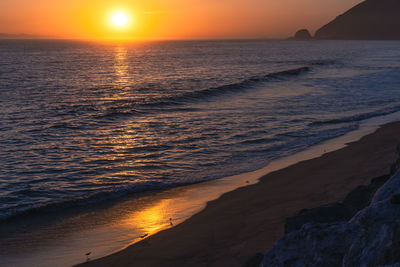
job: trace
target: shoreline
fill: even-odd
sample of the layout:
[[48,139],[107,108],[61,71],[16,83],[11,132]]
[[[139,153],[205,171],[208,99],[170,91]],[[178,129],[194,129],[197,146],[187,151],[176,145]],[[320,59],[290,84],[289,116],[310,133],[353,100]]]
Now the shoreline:
[[[218,201],[226,194],[257,184],[262,177],[269,174],[302,162],[320,157],[327,153],[341,149],[349,142],[354,142],[378,129],[381,125],[398,120],[400,116],[400,112],[384,116],[372,118],[360,123],[359,128],[344,135],[328,140],[292,155],[275,160],[262,169],[252,172],[186,186],[171,189],[151,194],[145,193],[140,196],[112,202],[105,205],[90,205],[77,212],[63,211],[63,216],[51,214],[46,215],[33,225],[37,224],[44,229],[29,232],[33,224],[8,227],[3,227],[3,233],[23,229],[24,233],[12,238],[10,244],[8,239],[2,244],[11,252],[18,250],[19,254],[5,252],[1,256],[4,262],[18,266],[25,266],[29,263],[34,262],[39,263],[43,266],[52,266],[56,263],[60,266],[68,266],[85,261],[85,253],[91,251],[91,258],[110,257],[132,245],[145,243],[160,231],[171,230],[207,209],[210,202]],[[174,218],[172,228],[169,221],[170,217]],[[142,235],[146,235],[146,239],[140,243]],[[43,227],[39,225],[44,221],[48,223]]]
[[[175,227],[160,232],[119,252],[82,265],[83,266],[107,266],[113,264],[119,266],[127,266],[131,264],[142,266],[154,266],[162,264],[164,266],[215,266],[219,265],[240,266],[256,253],[265,253],[279,239],[283,236],[283,230],[285,219],[298,213],[301,209],[314,207],[336,201],[341,201],[352,190],[357,186],[368,184],[371,179],[389,173],[390,167],[396,159],[396,146],[400,141],[396,134],[400,131],[400,122],[386,124],[373,133],[362,137],[359,141],[353,142],[341,149],[326,153],[316,158],[304,160],[285,168],[270,173],[262,177],[259,183],[239,188],[224,194],[219,198],[208,203],[205,209]],[[296,181],[295,177],[303,177]]]

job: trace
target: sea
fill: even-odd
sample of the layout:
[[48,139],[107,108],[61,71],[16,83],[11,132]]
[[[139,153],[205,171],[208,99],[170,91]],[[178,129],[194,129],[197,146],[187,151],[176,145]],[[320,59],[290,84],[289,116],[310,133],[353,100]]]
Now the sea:
[[255,40],[203,41],[169,41],[109,43],[62,40],[0,40],[0,221],[5,221],[27,213],[32,214],[39,211],[54,212],[67,208],[114,200],[143,192],[151,193],[170,188],[211,180],[260,169],[273,160],[288,156],[329,139],[343,135],[358,128],[361,122],[367,119],[400,111],[400,41],[299,41]]

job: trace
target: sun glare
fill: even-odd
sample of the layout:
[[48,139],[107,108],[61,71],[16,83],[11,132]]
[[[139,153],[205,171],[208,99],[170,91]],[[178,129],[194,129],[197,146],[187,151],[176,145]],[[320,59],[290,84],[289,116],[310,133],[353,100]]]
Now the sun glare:
[[114,25],[119,27],[123,27],[127,25],[128,21],[128,18],[126,14],[122,12],[117,12],[119,13],[115,13],[112,19]]

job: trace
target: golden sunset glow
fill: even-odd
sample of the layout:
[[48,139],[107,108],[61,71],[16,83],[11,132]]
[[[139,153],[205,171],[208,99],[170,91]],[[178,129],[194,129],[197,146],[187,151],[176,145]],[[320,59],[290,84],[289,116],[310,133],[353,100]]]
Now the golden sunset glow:
[[108,39],[148,40],[183,39],[216,39],[239,38],[275,38],[291,36],[298,28],[307,28],[313,31],[336,16],[362,0],[339,0],[335,1],[295,0],[282,1],[268,0],[254,0],[244,1],[240,0],[224,1],[207,0],[201,1],[173,0],[166,1],[156,0],[141,1],[119,0],[115,1],[107,0],[0,0],[0,33],[20,33],[36,35],[49,38],[70,38],[103,40]]

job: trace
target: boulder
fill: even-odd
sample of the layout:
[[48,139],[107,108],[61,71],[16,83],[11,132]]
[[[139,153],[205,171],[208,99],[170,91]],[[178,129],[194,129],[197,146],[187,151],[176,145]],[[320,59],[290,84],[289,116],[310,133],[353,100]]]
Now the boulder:
[[340,266],[345,254],[349,249],[353,241],[362,229],[360,225],[341,222],[340,223],[324,224],[305,224],[300,230],[291,233],[287,235],[276,244],[265,256],[260,266],[263,267],[278,267],[289,266],[293,267],[314,266]]
[[393,221],[387,222],[379,222],[373,223],[365,227],[351,245],[343,260],[342,267],[365,266],[375,266],[390,265],[400,261],[400,222]]
[[347,221],[351,219],[356,213],[370,204],[371,200],[378,188],[380,188],[390,177],[389,175],[385,175],[373,179],[369,185],[365,186],[366,185],[359,186],[349,193],[344,200],[343,203],[333,203],[310,209],[305,209],[299,212],[297,215],[287,218],[285,222],[285,234],[298,230],[305,224],[310,223],[325,223]]
[[378,202],[386,200],[392,197],[393,195],[400,194],[400,172],[398,172],[390,178],[383,186],[378,189],[372,200],[372,203],[378,203]]
[[343,261],[343,266],[349,267],[352,266],[374,266],[391,265],[400,262],[400,205],[391,203],[393,196],[383,201],[373,204],[359,212],[349,223],[361,225],[363,230],[360,233],[353,241],[349,250],[346,254]]
[[310,223],[323,223],[338,222],[342,221],[345,222],[351,219],[351,218],[357,211],[341,203],[334,203],[315,208],[303,210],[298,214],[292,217],[286,219],[285,224],[285,234],[298,230],[305,224]]

